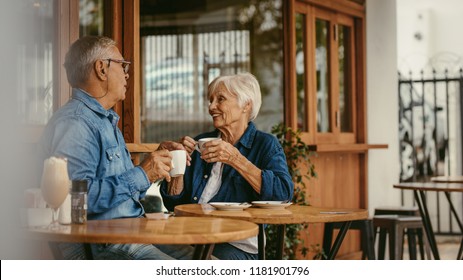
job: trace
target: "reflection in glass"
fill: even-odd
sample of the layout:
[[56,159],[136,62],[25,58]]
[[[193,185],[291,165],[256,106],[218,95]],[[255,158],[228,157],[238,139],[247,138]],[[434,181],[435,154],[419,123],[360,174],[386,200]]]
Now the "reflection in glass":
[[305,55],[304,51],[305,33],[305,15],[301,14],[296,14],[295,20],[296,38],[296,79],[297,101],[297,122],[298,128],[302,131],[308,131],[306,107],[306,101],[305,94],[306,90],[305,79]]
[[329,69],[329,60],[328,56],[329,46],[329,22],[325,20],[317,19],[316,22],[316,73],[317,95],[317,132],[331,132],[330,121],[330,113],[329,106],[330,108]]
[[349,82],[350,80],[348,76],[349,70],[350,35],[350,31],[349,27],[340,25],[340,27],[338,30],[338,41],[339,81],[339,102],[340,118],[341,132],[352,132],[352,122],[351,118],[352,114],[351,109],[351,94],[349,91]]
[[141,122],[141,142],[158,142],[168,139],[177,139],[185,135],[194,136],[201,132],[212,130],[212,123],[208,111],[207,84],[219,75],[248,71],[255,75],[260,83],[263,99],[261,110],[255,122],[259,129],[270,131],[273,125],[283,120],[282,10],[281,0],[247,1],[237,1],[226,0],[212,3],[208,1],[192,5],[174,5],[167,1],[140,1],[140,41],[142,89],[140,98]]
[[54,0],[43,0],[38,2],[24,4],[22,12],[26,18],[21,22],[24,24],[17,29],[12,28],[16,34],[11,40],[12,43],[16,37],[19,39],[15,54],[8,54],[17,58],[16,70],[17,76],[17,81],[10,82],[16,82],[17,86],[18,114],[22,124],[29,125],[45,125],[53,113],[53,59],[54,55],[53,50],[55,18],[53,12]]
[[103,35],[104,27],[104,13],[103,0],[79,0],[79,36],[82,37],[88,35],[99,36]]

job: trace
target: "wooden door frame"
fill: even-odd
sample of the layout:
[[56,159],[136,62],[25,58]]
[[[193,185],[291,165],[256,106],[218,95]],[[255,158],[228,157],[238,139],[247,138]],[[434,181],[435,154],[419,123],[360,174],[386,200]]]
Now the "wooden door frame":
[[79,38],[79,1],[56,1],[54,15],[63,15],[56,18],[55,31],[55,40],[56,52],[54,52],[55,65],[54,70],[54,88],[55,89],[53,96],[53,111],[55,111],[66,103],[69,99],[71,95],[71,88],[67,79],[66,72],[63,67],[65,59],[65,56],[71,44]]
[[127,143],[140,143],[140,110],[139,106],[140,98],[140,70],[139,41],[139,0],[105,0],[104,5],[104,17],[105,35],[114,39],[124,58],[132,62],[129,72],[128,89],[126,93],[126,97],[124,101],[117,103],[114,109],[119,116],[121,116],[121,120],[118,125],[122,132]]

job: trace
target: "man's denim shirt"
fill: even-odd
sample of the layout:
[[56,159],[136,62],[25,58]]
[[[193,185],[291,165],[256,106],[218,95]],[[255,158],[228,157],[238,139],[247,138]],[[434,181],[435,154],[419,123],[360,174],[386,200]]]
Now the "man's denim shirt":
[[68,169],[71,180],[87,180],[89,185],[88,194],[88,219],[108,219],[128,217],[138,217],[145,214],[139,200],[145,195],[150,183],[144,171],[139,167],[134,167],[121,132],[117,126],[120,117],[111,109],[106,110],[93,98],[80,89],[73,89],[72,99],[52,116],[44,132],[41,142],[41,159],[43,165],[43,160],[51,156],[65,156],[68,160]]
[[[222,183],[218,192],[210,201],[213,202],[249,202],[255,200],[262,200],[266,201],[291,199],[293,195],[294,187],[291,176],[289,173],[285,155],[283,150],[280,144],[274,135],[257,130],[254,124],[250,122],[246,131],[235,146],[240,152],[244,156],[255,165],[262,170],[262,182],[260,194],[253,190],[250,184],[234,169],[228,165],[224,165],[222,173]],[[191,166],[187,167],[184,177],[184,188],[181,194],[174,196],[167,195],[167,183],[163,182],[160,190],[163,197],[166,208],[172,210],[176,205],[188,203],[198,203],[212,170],[213,163],[207,163],[201,159],[198,151],[194,151],[192,154]],[[195,137],[195,140],[207,137],[217,137],[220,131],[216,131],[202,134]]]

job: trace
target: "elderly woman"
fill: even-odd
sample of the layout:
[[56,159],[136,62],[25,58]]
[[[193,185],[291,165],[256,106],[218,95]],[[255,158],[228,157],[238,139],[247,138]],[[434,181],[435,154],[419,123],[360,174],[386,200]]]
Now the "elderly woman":
[[[193,139],[187,136],[183,137],[181,141],[185,148],[191,155],[191,165],[187,169],[184,176],[172,178],[171,182],[162,182],[161,191],[166,208],[172,210],[176,205],[190,203],[227,202],[248,202],[256,200],[262,200],[266,201],[291,199],[293,194],[293,183],[289,173],[284,152],[276,137],[270,134],[257,130],[253,122],[259,111],[261,104],[261,95],[259,83],[254,76],[248,73],[226,76],[221,76],[212,81],[208,87],[209,109],[216,130],[198,135]],[[244,240],[216,245],[213,254],[220,259],[257,259],[257,237]],[[196,140],[207,137],[217,137],[221,139],[206,142],[202,147],[201,152],[195,151]]]

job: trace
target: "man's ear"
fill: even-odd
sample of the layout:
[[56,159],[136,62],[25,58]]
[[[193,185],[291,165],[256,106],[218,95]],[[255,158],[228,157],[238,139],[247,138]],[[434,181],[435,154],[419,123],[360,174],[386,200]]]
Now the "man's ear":
[[94,70],[96,74],[97,77],[102,80],[106,80],[107,76],[106,77],[107,72],[106,65],[103,60],[97,60],[94,65]]

